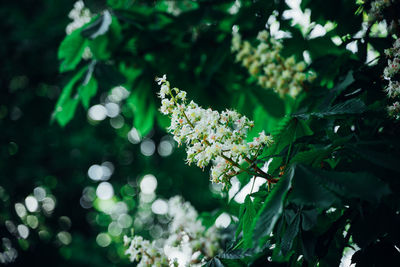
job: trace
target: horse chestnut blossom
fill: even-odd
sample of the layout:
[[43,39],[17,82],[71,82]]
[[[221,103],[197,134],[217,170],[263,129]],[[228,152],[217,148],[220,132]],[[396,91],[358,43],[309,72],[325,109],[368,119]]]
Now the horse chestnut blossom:
[[129,246],[125,253],[125,254],[129,254],[129,260],[132,262],[138,262],[137,266],[141,267],[152,266],[169,266],[167,257],[164,254],[161,248],[157,247],[156,243],[155,241],[151,242],[147,240],[143,239],[143,237],[139,236],[135,236],[131,238],[124,236],[124,242],[125,246]]
[[[124,244],[128,247],[125,253],[129,255],[130,262],[138,262],[138,266],[176,266],[180,263],[185,266],[201,266],[205,261],[210,259],[216,255],[220,250],[219,240],[221,239],[219,231],[215,225],[206,229],[202,224],[194,207],[188,202],[184,202],[180,196],[176,196],[168,199],[168,215],[172,220],[169,224],[166,238],[151,242],[138,235],[131,237],[124,236]],[[175,259],[170,255],[175,255],[180,252],[186,256],[182,259]]]
[[[397,39],[394,43],[393,47],[385,50],[385,54],[388,58],[388,64],[384,70],[384,79],[390,82],[384,89],[386,93],[388,98],[394,100],[399,99],[400,95],[400,82],[398,81],[399,77],[400,67],[400,39]],[[400,106],[399,101],[395,101],[394,103],[390,105],[387,109],[390,116],[396,119],[400,119]]]
[[[72,21],[67,25],[66,30],[67,35],[69,35],[74,31],[80,28],[91,21],[94,15],[91,13],[89,9],[85,7],[84,2],[80,0],[76,2],[75,1],[73,9],[69,12],[68,16]],[[82,58],[87,60],[92,58],[93,56],[92,52],[88,46],[84,49],[82,56]]]
[[399,1],[395,0],[377,0],[375,1],[364,1],[363,4],[368,6],[368,2],[370,2],[370,7],[367,13],[369,25],[372,25],[377,22],[382,21],[386,22],[388,32],[394,34],[398,34],[400,27],[400,21],[398,17],[397,11],[400,7]]
[[232,110],[227,110],[220,113],[209,108],[205,109],[199,106],[193,101],[188,102],[186,98],[186,92],[182,91],[177,88],[172,88],[165,75],[161,78],[156,78],[156,80],[161,87],[159,94],[162,104],[160,110],[163,114],[171,116],[171,124],[168,130],[174,135],[174,139],[180,144],[184,143],[187,147],[187,158],[186,160],[188,164],[195,163],[198,167],[203,168],[210,164],[210,161],[214,163],[211,169],[211,180],[216,183],[221,183],[225,185],[230,185],[230,178],[242,172],[246,172],[250,174],[266,178],[267,180],[272,179],[269,175],[262,171],[255,163],[256,158],[265,146],[269,146],[273,141],[270,135],[266,135],[263,131],[250,142],[246,141],[248,131],[254,126],[254,123],[247,118]]
[[281,56],[282,44],[276,40],[270,37],[269,33],[265,30],[260,32],[257,37],[259,43],[257,47],[253,47],[248,41],[242,41],[241,36],[238,32],[234,32],[233,34],[231,50],[236,53],[236,61],[241,62],[243,66],[247,68],[251,76],[257,78],[259,85],[264,88],[272,89],[282,97],[288,95],[295,97],[302,91],[303,85],[307,79],[310,83],[316,78],[315,73],[311,72],[305,74],[306,64],[304,61],[296,62],[295,58],[292,56],[286,59]]
[[68,17],[73,20],[72,22],[68,24],[66,28],[66,32],[69,36],[72,32],[77,29],[80,28],[87,23],[90,22],[93,16],[88,8],[86,8],[83,1],[81,0],[80,0],[76,2],[75,1],[74,8],[69,12]]

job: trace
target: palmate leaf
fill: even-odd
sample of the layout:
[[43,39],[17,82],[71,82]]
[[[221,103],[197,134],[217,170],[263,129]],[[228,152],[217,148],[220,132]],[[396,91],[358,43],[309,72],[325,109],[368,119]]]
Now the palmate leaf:
[[365,173],[335,172],[316,169],[303,165],[297,165],[296,170],[295,177],[293,180],[293,189],[290,195],[289,200],[294,203],[301,205],[310,205],[321,208],[325,208],[329,207],[335,202],[339,202],[341,198],[354,198],[372,202],[377,202],[384,196],[389,194],[390,192],[388,185],[381,181],[370,173]]
[[62,60],[60,67],[60,72],[64,72],[72,70],[78,65],[82,58],[82,55],[87,44],[88,40],[81,35],[81,29],[77,29],[70,34],[65,37],[60,46],[58,52],[58,59]]
[[316,167],[319,167],[322,161],[326,158],[330,156],[334,149],[331,145],[328,145],[328,146],[320,148],[315,148],[310,150],[297,153],[291,160],[290,163],[299,163],[309,165]]
[[258,212],[252,224],[251,230],[253,234],[246,237],[245,244],[257,245],[261,245],[268,238],[274,227],[277,221],[280,217],[282,213],[285,203],[286,196],[291,185],[294,173],[294,168],[290,168],[272,190],[263,204],[261,208]]
[[324,100],[324,101],[320,107],[321,110],[327,107],[331,106],[331,105],[335,99],[351,85],[355,82],[353,71],[351,70],[345,75],[347,76],[342,77],[335,87],[332,88],[327,95]]
[[340,103],[320,112],[314,112],[309,115],[314,116],[319,118],[323,118],[331,116],[344,115],[359,114],[363,113],[366,109],[365,105],[361,100],[357,98],[358,99],[352,99],[342,103]]
[[307,173],[305,173],[304,168],[299,165],[296,168],[295,178],[293,180],[293,189],[289,197],[289,201],[296,204],[300,205],[304,205],[311,206],[324,209],[330,207],[334,202],[338,202],[340,201],[335,194],[320,184],[318,180],[311,175]]
[[[245,204],[245,211],[243,215],[243,218],[241,218],[242,224],[243,234],[243,238],[246,242],[247,241],[251,240],[251,236],[252,224],[256,215],[256,210],[252,201],[249,195],[247,195],[245,201],[244,206]],[[248,246],[252,244],[247,244]]]
[[298,212],[295,217],[293,221],[289,224],[282,238],[280,246],[282,254],[285,255],[288,253],[292,246],[293,241],[299,232],[300,222],[300,215]]
[[304,120],[297,118],[293,118],[288,116],[283,119],[277,128],[272,134],[274,140],[274,144],[268,149],[263,153],[263,156],[267,156],[277,154],[281,152],[286,146],[295,141],[299,138],[304,136],[308,136],[313,134],[313,132]]
[[345,102],[343,102],[328,108],[326,108],[319,112],[315,112],[302,114],[295,114],[294,117],[300,117],[298,118],[308,119],[311,117],[322,118],[326,118],[334,116],[353,115],[360,114],[366,111],[367,108],[363,101],[357,98],[358,99],[351,99]]
[[210,267],[243,267],[248,265],[239,259],[220,259],[219,257],[215,257],[209,261],[205,266]]
[[400,172],[400,167],[398,163],[400,162],[400,158],[395,155],[391,155],[389,158],[387,153],[383,153],[381,152],[375,151],[364,146],[359,146],[351,144],[346,144],[346,149],[348,149],[351,153],[359,158],[366,160],[374,165],[398,172]]

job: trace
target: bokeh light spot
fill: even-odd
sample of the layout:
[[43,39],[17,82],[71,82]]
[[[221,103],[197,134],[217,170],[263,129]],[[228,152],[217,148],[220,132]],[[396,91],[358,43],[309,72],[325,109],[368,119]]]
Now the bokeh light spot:
[[34,188],[33,192],[35,197],[38,201],[42,201],[46,196],[46,192],[44,188],[42,187],[38,187]]
[[111,242],[111,238],[108,234],[104,233],[101,233],[97,235],[96,240],[97,244],[101,247],[105,247],[109,246]]
[[15,206],[15,210],[18,216],[22,218],[23,217],[25,217],[27,213],[26,210],[25,206],[24,205],[20,203],[16,203]]
[[96,194],[98,198],[103,200],[107,200],[113,197],[114,193],[114,192],[113,188],[111,184],[107,182],[103,182],[99,184],[96,191]]
[[17,230],[19,235],[20,235],[21,238],[26,239],[29,235],[29,228],[25,225],[21,224],[17,226]]
[[125,214],[121,214],[118,218],[118,224],[123,228],[129,228],[132,224],[133,220],[132,219],[129,215]]
[[26,221],[29,227],[33,228],[31,229],[36,229],[38,227],[39,223],[38,218],[34,215],[28,215]]
[[160,199],[156,199],[158,200],[154,201],[151,208],[152,208],[153,213],[161,215],[166,214],[168,211],[168,205],[166,201]]
[[143,140],[140,146],[141,153],[146,156],[150,156],[154,154],[156,146],[155,145],[154,141],[150,139],[146,139],[144,140]]
[[151,174],[146,174],[142,179],[140,183],[140,187],[141,191],[145,194],[151,194],[156,190],[157,186],[157,180],[155,176]]
[[120,108],[118,104],[111,102],[106,104],[105,103],[106,112],[107,116],[111,118],[114,118],[118,116],[120,112]]
[[136,144],[140,143],[141,139],[140,135],[136,128],[132,128],[129,132],[128,134],[128,138],[129,142],[133,143],[131,144]]
[[102,105],[98,104],[93,106],[88,110],[88,114],[89,118],[95,121],[101,121],[105,119],[107,115],[107,109]]
[[64,245],[69,245],[71,243],[72,239],[71,235],[70,233],[65,231],[62,231],[57,234],[57,236],[58,240]]
[[26,208],[27,206],[28,211],[33,212],[35,212],[38,208],[38,202],[36,198],[32,196],[28,196],[27,198],[26,196],[25,203]]
[[158,148],[157,150],[160,156],[166,157],[172,154],[173,150],[173,143],[169,140],[162,140],[158,146]]

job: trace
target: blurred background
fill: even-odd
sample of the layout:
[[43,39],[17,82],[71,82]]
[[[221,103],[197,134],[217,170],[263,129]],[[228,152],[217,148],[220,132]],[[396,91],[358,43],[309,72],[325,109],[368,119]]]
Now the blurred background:
[[[165,216],[165,199],[178,194],[190,201],[200,211],[213,211],[221,200],[219,191],[208,190],[209,186],[208,172],[202,172],[199,168],[189,167],[182,162],[185,157],[183,149],[177,148],[165,131],[156,127],[143,138],[130,124],[124,121],[118,102],[126,98],[126,89],[117,87],[109,93],[105,92],[92,100],[93,105],[89,112],[79,107],[73,120],[64,129],[55,123],[51,123],[51,115],[62,88],[64,76],[59,75],[57,53],[58,47],[65,36],[65,29],[70,20],[67,16],[75,1],[62,0],[58,1],[47,0],[39,1],[25,0],[20,1],[4,1],[0,7],[0,13],[3,19],[0,25],[1,32],[0,53],[1,60],[0,74],[0,213],[1,263],[11,262],[9,266],[71,266],[121,266],[129,263],[124,254],[122,238],[124,234],[129,234],[132,227],[146,237],[159,238],[163,232],[162,225],[167,223]],[[105,100],[109,96],[114,102]]]

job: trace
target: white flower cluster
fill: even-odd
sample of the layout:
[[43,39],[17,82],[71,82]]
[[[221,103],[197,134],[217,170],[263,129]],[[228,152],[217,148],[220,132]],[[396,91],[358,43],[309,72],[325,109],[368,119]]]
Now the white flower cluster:
[[[189,202],[184,202],[181,197],[176,196],[168,200],[168,216],[172,219],[168,227],[168,238],[151,242],[142,238],[141,236],[135,236],[131,238],[124,236],[125,246],[129,246],[125,253],[129,255],[130,260],[138,262],[138,266],[168,266],[173,265],[178,266],[199,266],[207,260],[216,255],[220,248],[219,243],[220,236],[216,227],[212,226],[206,230],[199,219],[197,212]],[[173,255],[180,255],[180,258],[177,258]]]
[[372,2],[371,3],[371,7],[368,13],[368,17],[369,21],[381,20],[384,18],[383,15],[383,10],[388,7],[392,4],[392,0],[377,0]]
[[396,12],[392,12],[391,10],[398,10],[400,7],[398,0],[377,0],[371,2],[371,6],[368,12],[368,19],[369,23],[373,24],[373,23],[385,20],[387,25],[388,25],[387,29],[389,33],[394,33],[394,34],[398,33],[400,25],[400,21]]
[[282,49],[282,44],[270,36],[266,30],[259,32],[257,38],[259,42],[258,47],[254,47],[247,41],[242,41],[241,35],[237,32],[233,33],[231,50],[236,53],[236,61],[241,62],[243,66],[247,68],[250,74],[257,79],[260,86],[268,89],[272,89],[282,97],[289,95],[295,98],[302,90],[303,84],[307,79],[310,83],[316,78],[315,73],[311,72],[307,74],[305,73],[306,65],[304,61],[296,62],[294,55],[286,59],[281,57],[280,53]]
[[82,0],[78,0],[80,1],[75,2],[74,7],[69,13],[68,17],[73,20],[72,22],[68,24],[66,28],[66,32],[68,35],[72,33],[75,30],[81,27],[85,24],[91,21],[92,15],[89,9],[85,7],[84,3]]
[[[187,104],[186,92],[182,91],[177,88],[171,88],[169,83],[165,75],[161,78],[157,78],[158,84],[162,86],[158,96],[162,99],[161,113],[171,116],[171,124],[168,130],[174,135],[174,139],[180,144],[185,143],[187,147],[187,164],[196,163],[198,167],[203,168],[208,165],[212,160],[215,163],[211,170],[211,177],[213,182],[228,185],[230,178],[243,171],[250,172],[245,168],[241,164],[245,162],[253,166],[254,160],[265,145],[269,145],[273,142],[271,136],[265,135],[264,131],[260,133],[258,137],[254,138],[252,142],[246,142],[247,132],[255,125],[248,118],[239,114],[235,111],[227,110],[220,113],[211,109],[204,109],[192,101]],[[257,168],[255,165],[251,168]]]
[[[66,32],[68,36],[70,34],[74,31],[79,28],[80,28],[91,20],[93,16],[88,8],[86,8],[83,1],[79,0],[80,1],[75,2],[74,7],[69,13],[68,17],[73,20],[73,21],[68,24],[66,28]],[[92,52],[88,46],[84,49],[82,56],[83,59],[88,60],[86,59],[91,59],[93,56]]]
[[157,246],[155,241],[151,242],[147,240],[143,239],[143,237],[139,236],[135,236],[131,238],[124,236],[124,242],[125,246],[129,246],[125,253],[129,255],[130,262],[138,262],[137,267],[156,266],[168,266],[168,260],[162,251],[162,249]]
[[[395,100],[400,97],[400,84],[399,79],[400,75],[400,39],[397,39],[394,43],[393,47],[385,50],[385,53],[388,58],[388,64],[384,70],[384,78],[389,81],[389,85],[384,89],[387,94],[388,98]],[[395,101],[393,104],[388,107],[388,112],[390,116],[396,119],[400,119],[400,105],[399,101]]]

